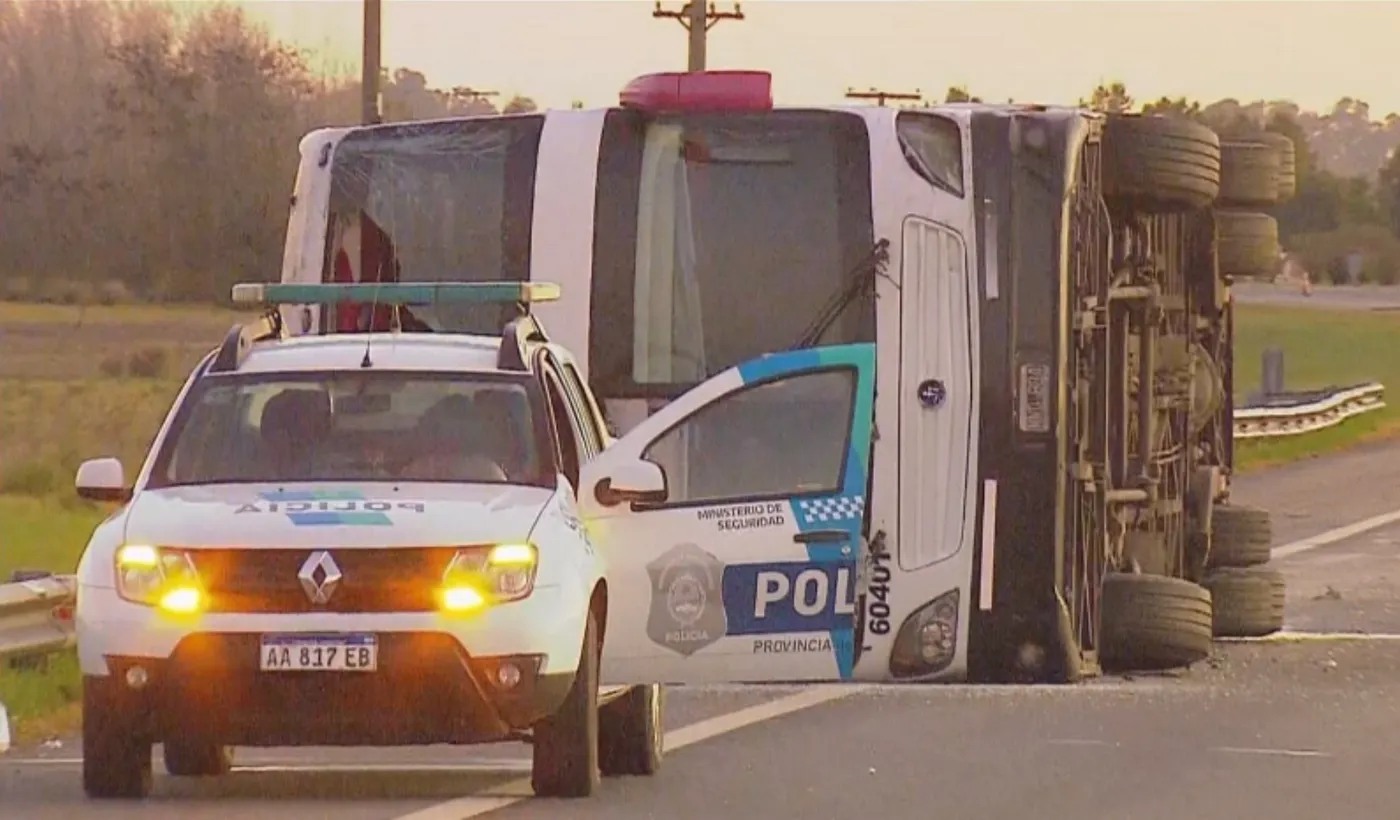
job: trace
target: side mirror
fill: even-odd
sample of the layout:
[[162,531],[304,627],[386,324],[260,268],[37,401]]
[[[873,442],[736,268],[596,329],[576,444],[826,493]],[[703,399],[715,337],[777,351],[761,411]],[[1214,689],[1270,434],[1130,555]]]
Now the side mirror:
[[605,506],[613,506],[625,502],[659,503],[665,501],[668,495],[665,473],[659,465],[649,461],[638,459],[620,465],[596,484],[594,493],[598,501]]
[[79,467],[75,483],[77,494],[84,499],[107,502],[127,502],[132,496],[132,489],[126,486],[123,465],[119,459],[111,457],[104,457],[83,462]]

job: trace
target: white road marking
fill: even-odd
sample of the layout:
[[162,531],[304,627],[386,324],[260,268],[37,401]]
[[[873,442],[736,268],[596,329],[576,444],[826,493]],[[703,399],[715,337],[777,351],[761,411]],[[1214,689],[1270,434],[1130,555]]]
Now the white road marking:
[[[866,691],[867,686],[855,684],[815,685],[795,694],[688,725],[666,733],[664,751],[669,752],[761,722]],[[393,820],[467,820],[521,802],[532,795],[529,778],[521,778],[490,790],[487,794],[456,799],[398,817]]]
[[1346,526],[1335,528],[1311,537],[1302,539],[1274,548],[1272,552],[1272,559],[1282,559],[1323,546],[1341,541],[1393,523],[1400,522],[1400,509],[1391,512],[1365,519]]
[[1210,751],[1233,754],[1306,758],[1331,758],[1331,754],[1315,750],[1276,749],[1264,748],[1232,747],[1212,747]]
[[1334,632],[1317,633],[1309,632],[1283,631],[1260,637],[1219,637],[1214,640],[1219,643],[1299,642],[1390,641],[1400,641],[1400,634],[1390,633],[1368,633]]

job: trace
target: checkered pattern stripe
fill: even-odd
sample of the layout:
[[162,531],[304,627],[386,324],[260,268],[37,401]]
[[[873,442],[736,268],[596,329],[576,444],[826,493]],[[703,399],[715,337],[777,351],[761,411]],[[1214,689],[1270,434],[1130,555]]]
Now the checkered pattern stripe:
[[822,499],[798,501],[798,509],[804,524],[809,524],[858,519],[863,515],[864,500],[862,495],[841,496]]

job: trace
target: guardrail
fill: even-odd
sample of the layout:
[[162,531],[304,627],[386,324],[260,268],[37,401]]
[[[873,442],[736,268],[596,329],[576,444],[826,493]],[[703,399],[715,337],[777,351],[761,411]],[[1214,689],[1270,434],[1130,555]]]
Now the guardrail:
[[1385,407],[1382,384],[1372,382],[1354,386],[1316,391],[1294,392],[1268,397],[1252,405],[1236,408],[1233,415],[1233,437],[1238,440],[1297,435],[1335,426],[1348,418]]
[[[10,667],[20,667],[50,653],[70,647],[75,643],[73,612],[76,595],[76,578],[70,575],[31,574],[17,573],[15,581],[0,585],[0,660]],[[4,704],[0,702],[0,753],[7,751],[11,741],[8,715]]]

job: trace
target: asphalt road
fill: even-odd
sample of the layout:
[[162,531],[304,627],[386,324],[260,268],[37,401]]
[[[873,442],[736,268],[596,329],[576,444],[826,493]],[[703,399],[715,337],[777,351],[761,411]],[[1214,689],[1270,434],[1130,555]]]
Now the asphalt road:
[[1400,445],[1392,444],[1282,468],[1238,481],[1237,500],[1274,509],[1278,566],[1289,578],[1288,635],[1267,641],[1221,643],[1216,658],[1181,675],[1102,679],[1073,687],[723,687],[672,690],[666,767],[656,778],[609,780],[593,800],[561,802],[528,798],[528,750],[518,745],[459,750],[240,750],[240,768],[228,777],[202,782],[158,777],[156,797],[142,804],[91,803],[82,798],[74,745],[0,758],[0,818],[220,818],[414,820],[565,818],[780,818],[1067,817],[1313,820],[1342,812],[1360,818],[1394,818],[1393,740],[1400,732]]

